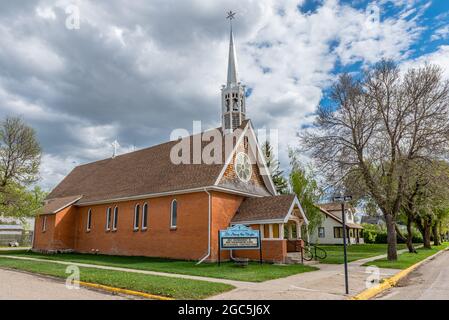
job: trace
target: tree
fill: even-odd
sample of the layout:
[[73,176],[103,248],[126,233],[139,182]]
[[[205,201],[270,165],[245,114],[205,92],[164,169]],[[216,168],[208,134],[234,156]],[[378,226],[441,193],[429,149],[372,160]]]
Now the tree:
[[288,181],[284,178],[283,173],[280,169],[280,164],[273,153],[273,149],[268,140],[262,145],[262,152],[265,158],[267,166],[270,171],[272,178],[274,184],[278,193],[283,194],[288,193]]
[[[428,170],[427,164],[425,162],[418,159],[411,166],[404,193],[403,202],[401,205],[401,213],[405,218],[407,229],[407,237],[406,241],[407,247],[410,253],[415,253],[417,252],[413,245],[413,225],[415,224],[420,225],[419,212],[426,200],[426,193],[425,191],[430,182],[432,170]],[[424,228],[421,228],[424,241],[425,242]]]
[[308,229],[309,234],[315,230],[322,222],[324,217],[316,203],[322,198],[324,192],[319,186],[317,181],[311,172],[308,172],[301,166],[294,153],[290,151],[291,166],[290,181],[291,188],[298,198],[309,222]]
[[[43,191],[40,187],[36,186],[33,189],[29,190],[25,187],[17,184],[9,184],[7,187],[7,193],[6,193],[0,193],[1,204],[0,205],[0,210],[3,216],[8,216],[18,218],[22,220],[27,217],[31,217],[36,215],[41,207],[47,193]],[[7,199],[3,198],[7,194]]]
[[36,181],[38,177],[41,154],[41,149],[36,137],[35,130],[25,124],[21,118],[13,117],[8,117],[0,123],[0,191],[4,192],[5,188],[11,183],[23,184],[27,185]]
[[[347,188],[361,192],[375,201],[384,216],[386,222],[388,247],[387,254],[389,260],[397,260],[396,239],[396,221],[402,205],[412,162],[418,159],[431,161],[446,156],[449,149],[449,81],[442,81],[442,71],[438,66],[427,65],[421,68],[409,70],[402,76],[397,66],[391,61],[383,60],[371,68],[359,80],[348,74],[342,74],[332,88],[330,97],[334,105],[329,106],[321,105],[318,109],[314,130],[307,131],[300,137],[306,150],[310,151],[331,184],[335,186],[343,185]],[[347,181],[348,174],[353,177]]]
[[431,248],[431,237],[433,237],[434,243],[435,245],[439,245],[439,233],[438,229],[441,221],[446,220],[447,209],[449,205],[449,164],[444,161],[436,161],[431,163],[427,163],[426,170],[427,174],[421,180],[421,185],[420,189],[421,197],[418,197],[416,202],[413,204],[417,211],[415,222],[416,225],[422,234],[425,248]]
[[41,157],[41,149],[36,137],[35,131],[23,122],[22,118],[12,117],[7,117],[4,121],[0,122],[0,211],[4,215],[19,217],[30,215],[41,205],[43,193],[38,187],[30,191],[26,188],[38,179],[39,168]]

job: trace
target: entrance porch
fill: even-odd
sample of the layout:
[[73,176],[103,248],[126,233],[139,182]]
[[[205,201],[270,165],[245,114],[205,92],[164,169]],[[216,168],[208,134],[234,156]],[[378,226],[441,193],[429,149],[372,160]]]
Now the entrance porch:
[[[245,200],[234,217],[233,224],[243,224],[260,231],[262,248],[263,261],[279,263],[286,263],[288,260],[288,252],[299,252],[303,244],[302,239],[301,229],[303,225],[307,225],[308,221],[295,195],[282,195],[262,198],[253,198]],[[255,250],[241,250],[235,252],[235,256],[242,257],[247,257],[253,260],[259,260],[259,252]]]

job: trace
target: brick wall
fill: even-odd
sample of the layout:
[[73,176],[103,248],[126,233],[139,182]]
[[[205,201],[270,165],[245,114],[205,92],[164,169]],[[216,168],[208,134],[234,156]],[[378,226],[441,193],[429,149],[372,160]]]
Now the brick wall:
[[[56,214],[47,216],[47,229],[45,233],[41,231],[42,216],[36,219],[34,248],[42,250],[66,249],[71,248],[78,252],[90,253],[94,250],[101,254],[145,256],[193,260],[201,259],[207,253],[208,237],[208,205],[209,198],[206,192],[162,197],[136,201],[130,201],[82,207],[69,207]],[[211,255],[208,261],[216,261],[218,257],[218,231],[228,228],[234,215],[245,197],[218,192],[211,192],[212,223],[211,228]],[[285,240],[263,240],[263,252],[264,260],[280,262],[284,260],[287,251]],[[149,204],[148,215],[148,230],[141,230],[141,212],[139,230],[134,231],[134,211],[136,204],[140,204],[141,209],[144,203]],[[106,231],[106,216],[107,208],[111,208],[112,216],[115,206],[119,207],[118,222],[118,227],[116,231]],[[178,206],[177,228],[173,230],[170,226],[170,215],[171,203],[176,198]],[[237,253],[248,257],[258,261],[259,254],[257,250],[247,250]],[[91,223],[91,230],[87,232],[87,217],[89,208],[92,212]],[[221,260],[229,260],[229,251],[222,251]],[[257,224],[253,228],[258,229]]]
[[[262,255],[263,261],[269,262],[284,263],[287,256],[287,241],[284,239],[280,239],[278,240],[262,240]],[[233,253],[235,257],[243,257],[258,261],[259,259],[259,250],[238,250]]]
[[[123,255],[135,255],[194,260],[200,259],[207,253],[208,203],[208,195],[204,192],[148,199],[137,201],[131,201],[84,207],[72,208],[66,212],[62,211],[55,215],[49,215],[47,219],[47,231],[42,233],[40,228],[41,219],[37,218],[34,249],[61,249],[62,245],[72,243],[72,247],[75,251],[87,253],[97,249],[100,254]],[[146,231],[141,229],[134,231],[134,208],[138,202],[142,207],[145,202],[149,204],[148,217],[148,227]],[[106,231],[106,209],[111,206],[112,212],[116,204],[119,208],[118,221],[118,227],[116,231]],[[178,206],[177,229],[170,229],[170,212],[172,199],[177,199]],[[90,208],[92,213],[91,231],[87,231],[87,213]],[[69,219],[69,213],[76,212],[74,220]],[[55,228],[54,224],[55,218],[59,227]],[[142,217],[140,212],[140,222]]]
[[[195,260],[201,258],[207,251],[208,196],[205,192],[182,195],[156,198],[146,200],[122,202],[118,204],[92,206],[92,228],[90,232],[86,232],[87,214],[88,207],[81,208],[81,218],[77,233],[76,251],[89,252],[93,249],[105,254],[122,255],[137,255],[159,257],[168,257],[178,259],[190,259]],[[140,204],[141,209],[145,202],[148,203],[148,230],[142,230],[141,223],[138,231],[134,231],[134,212],[136,204]],[[117,231],[106,231],[106,211],[109,206],[113,209],[115,205],[119,208],[118,226]],[[175,198],[178,204],[177,225],[176,229],[170,228],[170,217],[171,203]],[[140,222],[142,217],[140,213]]]
[[[39,250],[48,250],[52,249],[53,243],[55,224],[55,215],[41,215],[36,217],[35,222],[34,233],[34,237],[33,248]],[[46,217],[46,231],[43,233],[42,228],[44,221],[44,217]]]
[[[241,196],[222,193],[214,192],[212,194],[212,213],[211,254],[211,258],[208,260],[215,261],[218,259],[218,231],[223,230],[229,227],[232,219],[244,198]],[[225,260],[229,260],[229,252],[225,251],[221,251],[221,259]]]

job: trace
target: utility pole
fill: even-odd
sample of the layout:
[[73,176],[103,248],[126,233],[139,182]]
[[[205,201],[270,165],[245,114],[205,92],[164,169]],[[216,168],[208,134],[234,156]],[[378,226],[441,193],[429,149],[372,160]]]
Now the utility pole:
[[347,251],[347,235],[346,224],[345,207],[345,203],[350,201],[352,200],[352,196],[337,196],[333,199],[335,203],[336,202],[342,203],[341,204],[342,216],[343,230],[343,234],[344,256],[344,262],[345,284],[345,292],[348,296],[349,292],[348,270]]

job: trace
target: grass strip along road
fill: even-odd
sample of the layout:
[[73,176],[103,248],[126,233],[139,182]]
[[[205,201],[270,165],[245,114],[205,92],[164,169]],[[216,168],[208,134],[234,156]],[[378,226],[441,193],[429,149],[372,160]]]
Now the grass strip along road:
[[[347,247],[348,262],[372,257],[380,255],[386,254],[387,250],[387,244],[354,244]],[[319,247],[324,249],[327,253],[327,258],[323,260],[319,260],[323,263],[330,264],[343,264],[344,262],[343,245],[319,245]],[[397,248],[398,250],[406,248],[405,244],[398,244]]]
[[449,243],[445,243],[439,246],[434,246],[430,249],[421,248],[417,249],[417,253],[403,253],[399,255],[397,261],[389,261],[386,259],[380,259],[370,262],[363,264],[368,266],[376,266],[382,268],[405,269],[430,256],[438,252],[438,251],[446,249],[449,245]]
[[245,267],[240,267],[231,262],[223,262],[220,267],[214,263],[205,263],[198,265],[193,261],[185,261],[146,257],[126,256],[118,256],[83,254],[71,253],[46,255],[30,252],[22,252],[13,251],[9,252],[1,252],[0,254],[10,254],[16,256],[32,257],[42,259],[91,264],[126,268],[189,275],[253,282],[262,282],[268,280],[281,278],[300,273],[317,270],[317,268],[298,264],[288,265],[262,264],[255,262],[250,263]]
[[[80,267],[80,281],[94,283],[119,288],[143,292],[178,299],[203,299],[207,297],[233,289],[233,285],[196,280],[184,279],[169,277],[149,275],[135,273]],[[0,267],[47,275],[65,279],[70,275],[66,273],[67,266],[53,263],[10,259],[0,257]]]

